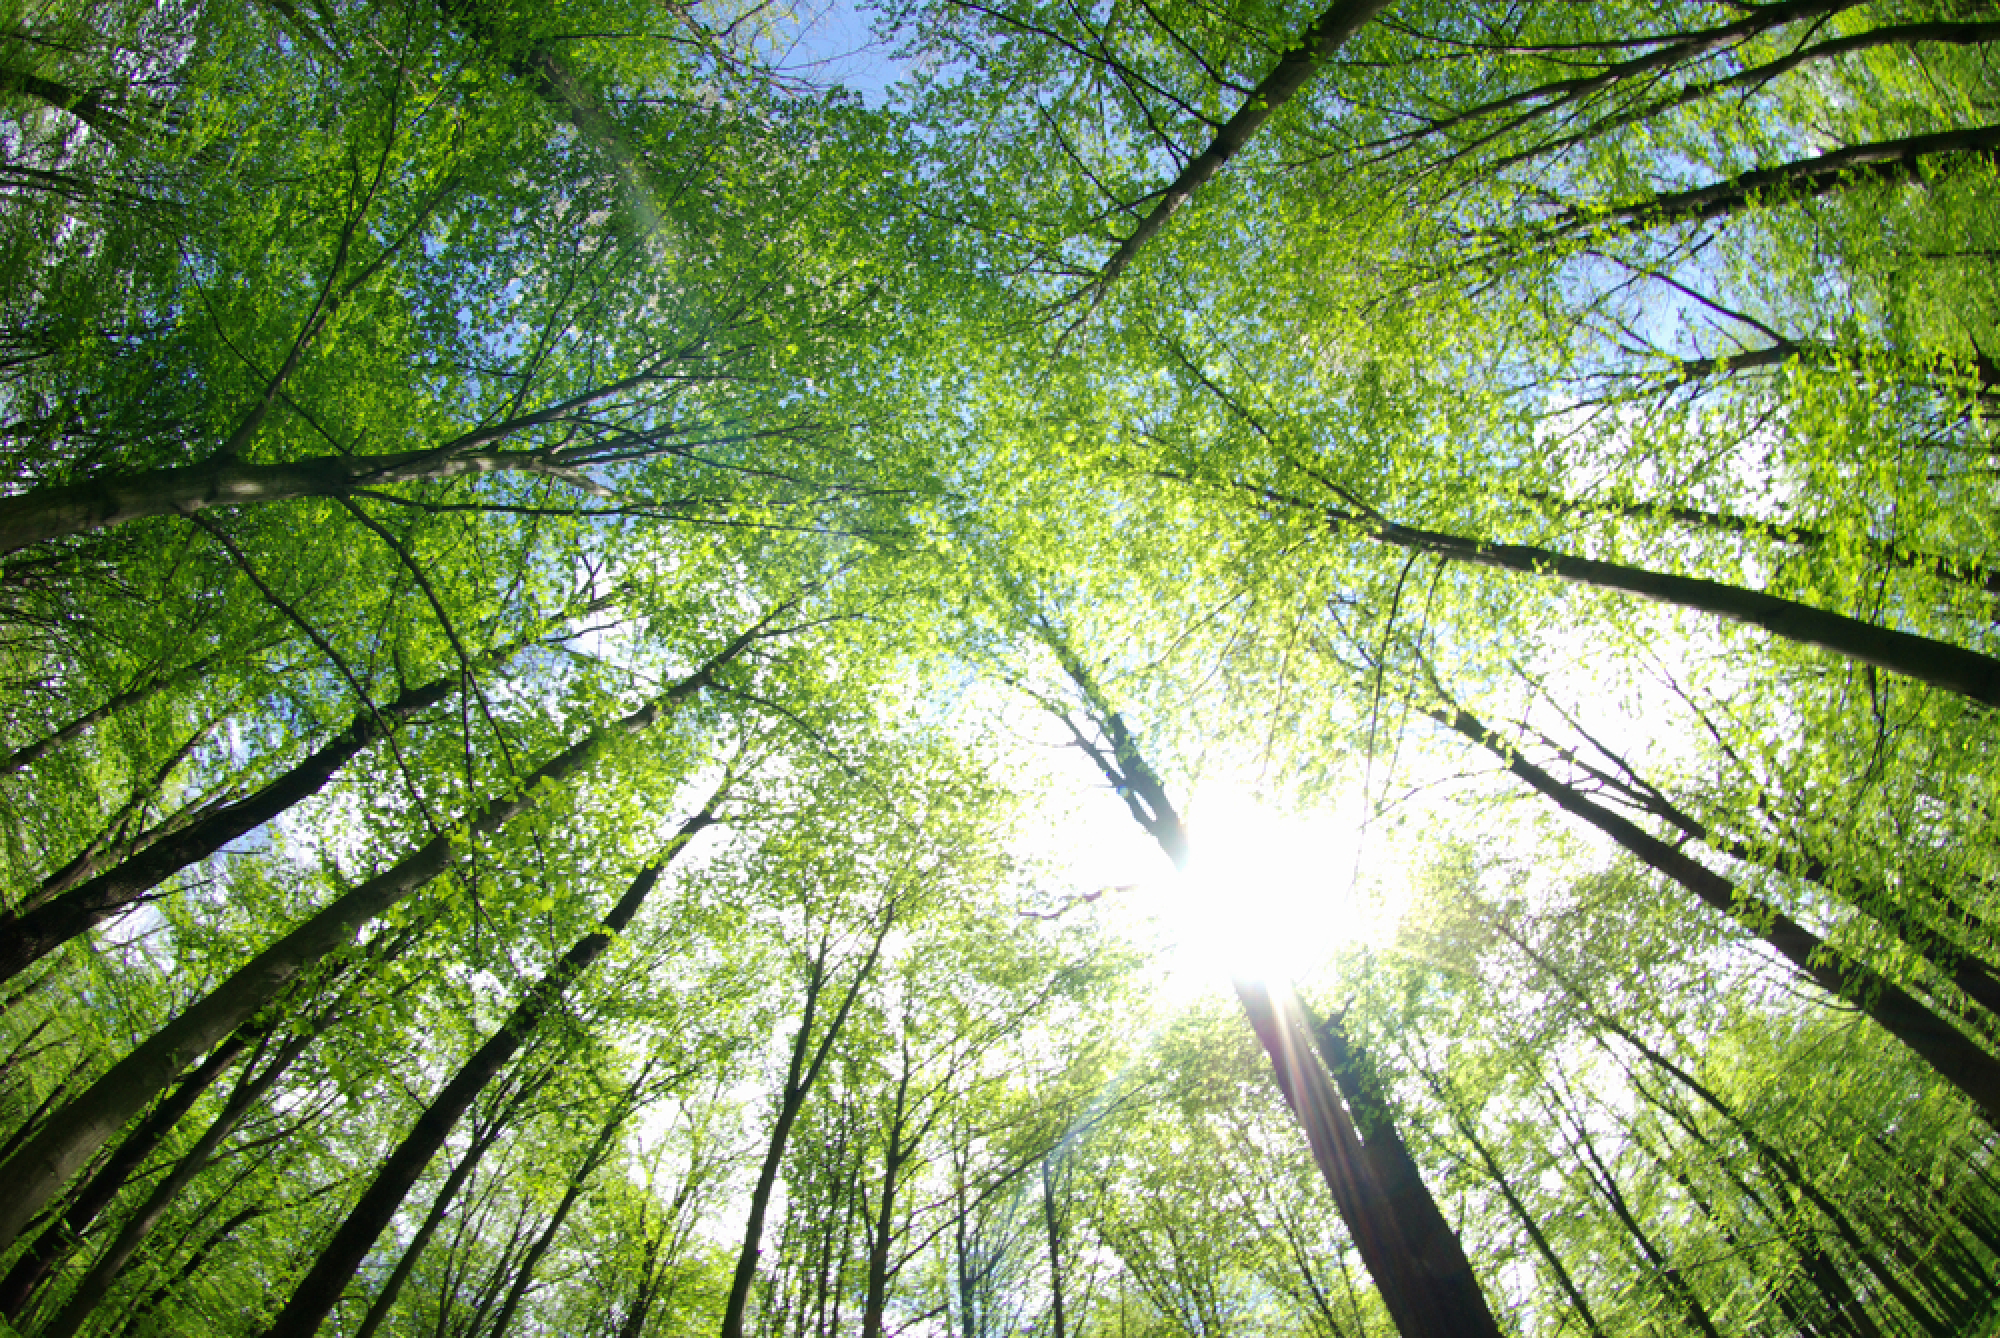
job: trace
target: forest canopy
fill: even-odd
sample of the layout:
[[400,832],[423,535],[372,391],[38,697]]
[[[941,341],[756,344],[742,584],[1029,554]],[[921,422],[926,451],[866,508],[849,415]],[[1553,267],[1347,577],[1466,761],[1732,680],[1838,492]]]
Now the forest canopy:
[[1407,1338],[1659,1334],[1986,1338],[2000,1322],[2000,167],[2000,12],[1961,0],[1332,0],[871,0],[824,9],[630,0],[7,0],[0,12],[0,1335],[678,1338]]

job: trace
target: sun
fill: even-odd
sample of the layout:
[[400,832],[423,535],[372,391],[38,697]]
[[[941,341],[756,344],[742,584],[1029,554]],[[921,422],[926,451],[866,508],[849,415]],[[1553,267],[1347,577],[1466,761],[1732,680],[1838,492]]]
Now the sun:
[[1342,805],[1305,813],[1288,813],[1260,799],[1250,787],[1219,783],[1197,791],[1187,808],[1192,853],[1187,869],[1147,889],[1163,944],[1169,992],[1185,996],[1227,989],[1232,978],[1291,982],[1317,974],[1341,950],[1361,943],[1384,942],[1394,929],[1394,909],[1378,892],[1364,893],[1363,843],[1360,813]]

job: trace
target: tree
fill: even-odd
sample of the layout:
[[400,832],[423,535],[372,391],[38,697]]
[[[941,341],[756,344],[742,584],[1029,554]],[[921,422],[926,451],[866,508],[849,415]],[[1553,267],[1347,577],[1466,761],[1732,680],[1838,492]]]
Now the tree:
[[[883,3],[817,23],[770,6],[232,3],[52,4],[0,23],[0,926],[0,1312],[22,1332],[237,1335],[337,1323],[367,1334],[1057,1334],[1498,1332],[1882,1335],[1984,1332],[2000,1317],[2000,1182],[1990,1153],[2000,956],[1993,435],[2000,322],[1989,17],[1925,0],[1632,5]],[[1236,982],[1251,1032],[1161,990],[1144,908],[1204,894],[1164,870],[1228,845],[1228,803],[1272,819],[1272,899],[1311,884],[1375,928],[1287,980]],[[727,815],[612,937],[603,903],[660,860],[697,789],[742,748]],[[1274,917],[1294,941],[1349,930],[1299,899]]]

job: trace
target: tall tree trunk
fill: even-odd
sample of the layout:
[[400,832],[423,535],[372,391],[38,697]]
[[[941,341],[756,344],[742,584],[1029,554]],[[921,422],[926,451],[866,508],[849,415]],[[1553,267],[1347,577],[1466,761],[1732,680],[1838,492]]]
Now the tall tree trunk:
[[639,1094],[651,1076],[654,1062],[648,1061],[629,1085],[568,1180],[563,1194],[550,1218],[516,1270],[510,1286],[490,1328],[488,1338],[503,1338],[520,1303],[531,1286],[535,1272],[588,1183],[590,1178],[608,1157],[618,1132],[640,1105]]
[[[1834,539],[1827,531],[1809,526],[1678,504],[1650,501],[1604,502],[1561,496],[1538,490],[1525,490],[1521,495],[1558,515],[1582,512],[1640,520],[1667,522],[1700,531],[1766,541],[1812,551],[1824,550]],[[2000,572],[1981,560],[1951,557],[1868,535],[1841,537],[1841,543],[1853,545],[1884,566],[1926,573],[1943,582],[2000,595]],[[1765,364],[1777,350],[1760,350],[1680,365],[1675,384],[1726,364],[1728,369]],[[1784,345],[1796,355],[1797,345]]]
[[205,1167],[242,1118],[304,1051],[330,1019],[322,1016],[315,1026],[301,1028],[259,1071],[248,1067],[227,1102],[198,1140],[140,1206],[127,1217],[119,1233],[78,1284],[68,1304],[53,1319],[37,1330],[37,1338],[71,1338],[100,1302],[180,1194]]
[[207,733],[207,729],[191,739],[153,775],[146,787],[134,792],[117,812],[110,816],[69,862],[47,874],[38,885],[24,893],[10,910],[16,919],[39,909],[113,865],[131,859],[165,839],[201,821],[235,801],[228,780],[184,804],[152,826],[134,833],[132,828],[148,806],[160,797],[169,779]]
[[1794,1212],[1773,1204],[1770,1196],[1738,1171],[1689,1113],[1650,1087],[1601,1036],[1598,1043],[1620,1063],[1633,1090],[1676,1125],[1707,1154],[1714,1166],[1744,1200],[1755,1208],[1797,1256],[1803,1277],[1819,1294],[1826,1311],[1840,1331],[1861,1338],[1882,1338],[1881,1329],[1818,1240],[1818,1232],[1806,1226]]
[[138,1124],[64,1209],[58,1221],[47,1226],[26,1248],[0,1283],[0,1318],[18,1320],[49,1270],[77,1243],[141,1165],[220,1076],[265,1029],[254,1022],[232,1032],[218,1047]]
[[[1661,1072],[1713,1110],[1740,1136],[1775,1182],[1788,1187],[1812,1206],[1832,1227],[1836,1235],[1879,1287],[1905,1309],[1932,1338],[1950,1338],[1951,1331],[1882,1261],[1879,1251],[1866,1242],[1851,1217],[1807,1176],[1799,1162],[1751,1126],[1747,1119],[1718,1093],[1610,1015],[1599,1010],[1590,995],[1503,923],[1497,926],[1550,979],[1569,995],[1593,1022],[1624,1041]],[[1872,1331],[1875,1322],[1865,1318],[1857,1323]]]
[[[1426,119],[1417,127],[1369,146],[1391,149],[1390,157],[1418,141],[1483,118],[1507,116],[1505,123],[1451,153],[1456,159],[1519,131],[1541,118],[1588,105],[1591,98],[1621,85],[1658,82],[1670,73],[1714,54],[1736,48],[1778,28],[1807,19],[1821,20],[1858,5],[1861,0],[1772,0],[1732,23],[1700,30],[1677,32],[1650,40],[1626,40],[1625,48],[1639,47],[1642,53],[1566,78],[1520,90],[1437,119]],[[1516,150],[1487,171],[1495,175],[1501,168],[1589,137],[1587,128],[1558,137],[1554,144]],[[1571,119],[1583,118],[1579,109]]]
[[891,1279],[890,1259],[894,1238],[894,1213],[897,1203],[898,1178],[905,1158],[904,1150],[892,1145],[885,1162],[881,1199],[873,1222],[868,1224],[869,1234],[864,1301],[861,1331],[862,1338],[883,1338],[888,1290]]
[[1733,214],[1760,201],[1811,198],[1866,182],[1918,180],[1922,161],[1939,156],[1989,154],[2000,147],[2000,126],[1980,126],[1843,147],[1814,157],[1745,172],[1706,186],[1656,195],[1649,199],[1604,210],[1569,210],[1543,226],[1551,234],[1641,231],[1676,223],[1714,220]]
[[650,1311],[659,1288],[656,1272],[660,1247],[664,1234],[664,1229],[659,1237],[645,1231],[643,1216],[641,1226],[645,1242],[639,1273],[639,1285],[618,1332],[617,1338],[641,1338]]
[[[1739,586],[1563,554],[1535,546],[1501,543],[1417,528],[1341,508],[1317,507],[1336,531],[1350,530],[1377,543],[1457,563],[1557,579],[1586,587],[1613,591],[1760,628],[1774,636],[1823,649],[1850,660],[1888,670],[1995,708],[2000,706],[2000,660],[1927,637],[1888,628]],[[1270,489],[1252,489],[1267,500],[1293,506],[1312,505]]]
[[[1440,1296],[1439,1318],[1456,1332],[1471,1333],[1480,1322],[1492,1322],[1470,1264],[1456,1233],[1440,1211],[1395,1125],[1389,1099],[1350,1044],[1336,1017],[1319,1018],[1302,1002],[1293,1000],[1315,1041],[1322,1063],[1337,1085],[1361,1141],[1361,1149],[1383,1211],[1395,1219],[1397,1232],[1413,1255],[1413,1285]],[[1468,1295],[1482,1297],[1478,1312],[1470,1312],[1462,1298]]]
[[1612,757],[1620,772],[1616,777],[1590,767],[1591,773],[1625,792],[1648,813],[1671,825],[1682,834],[1738,861],[1768,868],[1815,885],[1863,913],[1951,982],[1970,999],[2000,1020],[2000,980],[1988,965],[1926,927],[1914,927],[1898,911],[1894,898],[1883,885],[1845,876],[1823,860],[1807,852],[1757,848],[1741,840],[1718,833],[1668,798],[1663,791],[1644,780],[1623,758]]
[[1426,1072],[1425,1076],[1454,1126],[1472,1149],[1516,1219],[1527,1233],[1531,1243],[1547,1265],[1587,1333],[1596,1338],[1603,1338],[1604,1332],[1575,1281],[1561,1261],[1540,1225],[1513,1188],[1499,1162],[1477,1135],[1470,1115],[1460,1110],[1433,1075]]
[[51,485],[0,498],[0,555],[58,538],[126,524],[146,517],[193,514],[216,507],[245,507],[289,500],[347,497],[359,490],[499,472],[539,473],[576,481],[561,451],[499,451],[487,449],[521,433],[561,421],[587,406],[648,383],[653,378],[644,373],[616,380],[547,408],[467,432],[439,447],[366,456],[325,456],[287,462],[247,463],[224,453],[198,464],[100,475],[73,484]]
[[1672,879],[1770,945],[1799,971],[1833,996],[1850,1000],[1966,1096],[1988,1123],[2000,1129],[2000,1062],[1899,986],[1868,967],[1828,948],[1817,935],[1710,869],[1560,781],[1511,750],[1465,710],[1417,709],[1493,754],[1507,770],[1565,810],[1605,833],[1636,858]]
[[41,738],[16,749],[0,760],[0,776],[11,774],[35,763],[59,746],[78,737],[99,721],[155,694],[183,684],[201,675],[214,663],[214,657],[202,657],[180,669],[148,674],[131,687],[114,695]]
[[[1263,982],[1238,980],[1236,994],[1273,1065],[1279,1088],[1302,1128],[1322,1176],[1397,1329],[1404,1338],[1445,1338],[1449,1335],[1499,1335],[1500,1330],[1449,1226],[1442,1246],[1429,1217],[1443,1221],[1419,1176],[1413,1185],[1428,1206],[1412,1211],[1411,1186],[1405,1182],[1386,1187],[1379,1179],[1382,1162],[1395,1163],[1397,1154],[1371,1155],[1315,1054],[1315,1040],[1297,1001],[1274,994]],[[1413,1227],[1404,1222],[1412,1215],[1419,1217]]]
[[668,691],[617,722],[598,728],[528,775],[507,794],[488,803],[454,832],[442,833],[394,865],[342,895],[257,955],[201,1000],[188,1007],[112,1067],[45,1130],[0,1167],[0,1251],[6,1250],[32,1215],[108,1139],[192,1059],[272,1001],[297,976],[381,914],[416,892],[450,865],[455,838],[484,838],[536,805],[546,782],[559,782],[584,770],[616,741],[646,729],[708,687],[716,674],[755,641],[772,634],[766,630],[774,612]]
[[524,1197],[517,1210],[509,1235],[476,1295],[476,1303],[458,1331],[468,1337],[482,1333],[488,1316],[504,1290],[506,1280],[519,1266],[517,1251],[524,1253],[530,1247],[530,1227],[534,1220],[532,1203]]
[[402,1252],[355,1332],[354,1338],[371,1338],[391,1312],[400,1293],[459,1194],[487,1153],[504,1132],[505,1122],[497,1118],[489,1128],[475,1132],[464,1155],[457,1160],[426,1211],[426,1215]]
[[199,1273],[215,1249],[243,1226],[274,1211],[274,1206],[256,1204],[239,1211],[204,1238],[176,1271],[153,1288],[133,1306],[119,1332],[119,1338],[132,1334],[176,1291]]
[[[890,1262],[895,1236],[895,1217],[903,1169],[913,1155],[924,1130],[920,1128],[912,1135],[908,1105],[911,1065],[906,1018],[902,1042],[902,1063],[884,1155],[880,1200],[872,1223],[867,1223],[868,1250],[861,1338],[882,1338],[888,1292],[892,1277]],[[855,1177],[859,1181],[860,1171],[858,1156]]]
[[1582,1117],[1572,1114],[1572,1122],[1578,1141],[1577,1146],[1587,1162],[1584,1173],[1597,1189],[1669,1294],[1679,1302],[1696,1328],[1709,1338],[1722,1338],[1710,1316],[1679,1270],[1653,1242],[1631,1211],[1614,1177],[1597,1152]]
[[541,1020],[574,981],[590,967],[637,913],[665,866],[694,836],[714,821],[713,808],[722,795],[720,789],[681,829],[658,861],[642,870],[599,927],[577,941],[519,1002],[508,1018],[459,1069],[392,1153],[265,1332],[266,1338],[309,1338],[339,1300],[352,1275],[466,1111],[532,1035]]
[[[1781,76],[1806,65],[1834,60],[1884,46],[1931,44],[1982,45],[2000,39],[2000,24],[1958,21],[1935,21],[1888,25],[1844,34],[1808,44],[1789,44],[1783,54],[1754,64],[1741,64],[1721,77],[1685,85],[1673,92],[1588,123],[1545,142],[1507,154],[1487,166],[1491,176],[1530,159],[1580,145],[1616,128],[1631,125],[1738,89],[1753,94]],[[1774,11],[1782,24],[1804,16],[1830,15],[1858,7],[1854,2],[1802,6],[1777,3],[1760,4],[1743,23],[1756,25],[1765,11]],[[1552,102],[1519,119],[1560,107],[1563,102]],[[1491,104],[1481,111],[1496,110]]]
[[823,939],[809,975],[800,1024],[791,1046],[786,1079],[780,1094],[779,1108],[750,1200],[744,1238],[739,1251],[721,1325],[721,1338],[745,1338],[748,1305],[757,1270],[766,1216],[794,1125],[878,959],[893,920],[893,908],[887,908],[869,949],[815,1046],[812,1030],[830,974],[830,939]]
[[1273,114],[1301,90],[1342,45],[1386,6],[1390,0],[1334,0],[1302,33],[1297,43],[1287,50],[1205,148],[1187,163],[1176,179],[1161,192],[1155,206],[1103,264],[1093,285],[1099,292],[1117,280],[1141,250],[1163,230],[1172,216],[1260,131]]
[[302,760],[249,795],[152,844],[134,856],[19,915],[0,915],[0,982],[10,979],[65,943],[124,910],[167,879],[321,790],[337,769],[401,721],[443,700],[460,681],[456,675],[408,689],[380,708],[360,711],[350,725]]
[[1055,1154],[1051,1153],[1041,1161],[1042,1205],[1048,1257],[1051,1298],[1052,1329],[1051,1338],[1067,1338],[1061,1263],[1061,1236],[1058,1210],[1055,1199],[1052,1160]]
[[[167,879],[319,792],[342,766],[405,720],[441,702],[464,683],[471,666],[420,686],[406,688],[384,705],[364,704],[347,726],[323,745],[245,797],[220,808],[146,845],[140,852],[58,896],[40,902],[22,915],[0,915],[0,982],[8,980],[50,952],[133,904]],[[524,643],[516,641],[479,658],[482,664],[501,663],[518,653]]]
[[[1235,993],[1272,1064],[1277,1084],[1300,1126],[1343,1219],[1403,1338],[1499,1338],[1500,1329],[1455,1236],[1443,1220],[1383,1111],[1380,1125],[1394,1143],[1379,1150],[1380,1168],[1365,1154],[1361,1137],[1315,1053],[1315,1043],[1294,999],[1276,999],[1262,981],[1236,980]],[[1192,851],[1184,823],[1125,722],[1059,630],[1038,612],[1027,619],[1084,699],[1086,716],[1100,737],[1095,740],[1057,706],[1042,703],[1068,725],[1074,739],[1177,868],[1185,868]],[[1383,1172],[1396,1176],[1392,1187],[1377,1181]]]
[[131,128],[125,116],[111,106],[118,98],[108,96],[105,88],[78,89],[27,71],[0,66],[0,93],[25,97],[66,113],[114,144],[124,144]]

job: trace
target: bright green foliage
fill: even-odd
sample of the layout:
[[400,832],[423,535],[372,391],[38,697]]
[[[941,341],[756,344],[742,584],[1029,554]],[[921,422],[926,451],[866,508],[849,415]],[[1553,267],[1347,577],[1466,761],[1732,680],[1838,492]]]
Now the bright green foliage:
[[[1508,1333],[1984,1334],[2000,1300],[2000,1182],[1980,1115],[1883,1020],[1885,989],[1988,1055],[2000,1053],[2000,785],[1991,710],[1882,649],[1890,632],[1937,651],[2000,657],[1993,424],[2000,397],[1994,19],[1945,3],[1392,5],[1364,26],[1106,282],[1103,266],[1316,19],[1301,5],[890,3],[805,22],[766,6],[251,0],[161,4],[0,5],[0,540],[0,565],[0,929],[268,786],[294,785],[270,817],[199,850],[0,985],[0,1162],[73,1125],[119,1064],[313,916],[447,835],[446,866],[292,974],[220,1050],[233,1058],[106,1196],[85,1188],[201,1058],[157,1080],[0,1257],[0,1311],[20,1334],[46,1331],[237,1089],[281,1053],[289,1060],[80,1320],[93,1335],[257,1335],[439,1088],[719,784],[713,823],[445,1140],[323,1332],[641,1338],[716,1333],[737,1275],[750,1196],[782,1126],[746,1330],[780,1335],[1387,1336],[1394,1326],[1252,1037],[1233,1014],[1163,996],[1132,910],[1158,888],[1077,884],[1149,802],[1070,755],[1111,736],[1179,803],[1230,785],[1317,820],[1402,927],[1296,983],[1341,1025]],[[1580,814],[1595,804],[1731,881],[1730,917]],[[843,89],[805,63],[834,28],[871,25],[899,60]],[[310,783],[310,758],[407,691],[436,682],[437,698]],[[533,773],[678,684],[668,710],[551,782]],[[1835,997],[1800,975],[1787,924],[1872,986]],[[1527,766],[1571,789],[1567,814],[1519,783]],[[1843,614],[1840,635],[1793,632],[1795,611]]]

